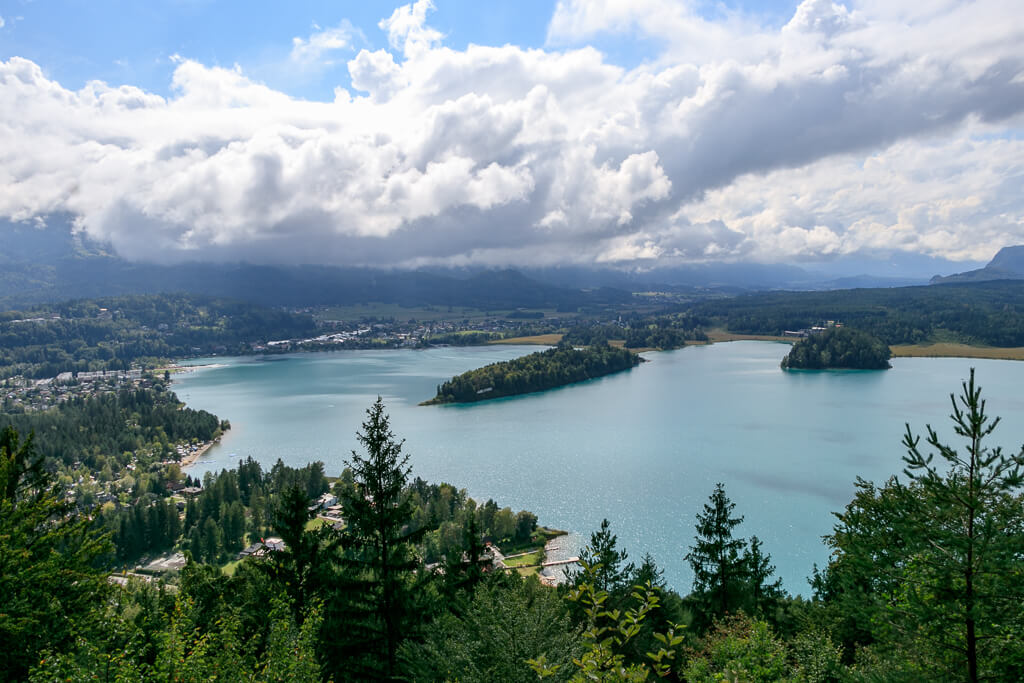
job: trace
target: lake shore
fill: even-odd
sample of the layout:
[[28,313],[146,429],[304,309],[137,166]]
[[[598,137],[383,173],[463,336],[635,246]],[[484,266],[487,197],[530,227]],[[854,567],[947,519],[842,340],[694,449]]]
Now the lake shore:
[[890,347],[893,357],[923,357],[946,358],[972,358],[1002,360],[1024,360],[1024,347],[986,347],[952,343],[937,343],[933,344],[903,345]]
[[198,459],[208,451],[212,447],[219,442],[219,438],[209,442],[205,442],[199,445],[198,449],[189,453],[181,459],[180,464],[181,469],[183,470],[195,464]]

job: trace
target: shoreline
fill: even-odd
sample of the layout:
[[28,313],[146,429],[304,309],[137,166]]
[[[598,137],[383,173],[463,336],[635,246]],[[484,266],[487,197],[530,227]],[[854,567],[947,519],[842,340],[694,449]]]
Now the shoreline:
[[189,467],[195,464],[195,462],[211,448],[215,445],[219,443],[219,439],[215,439],[215,440],[201,444],[196,451],[190,453],[182,458],[180,462],[180,466],[183,471]]
[[[907,345],[889,345],[893,358],[966,358],[1000,360],[1024,360],[1024,347],[998,347],[976,346],[958,343],[944,342]],[[721,343],[735,341],[767,341],[793,343],[797,340],[792,337],[786,337],[767,335],[751,335],[731,333],[720,331],[708,332],[709,341],[704,344]],[[701,344],[688,341],[687,346]]]

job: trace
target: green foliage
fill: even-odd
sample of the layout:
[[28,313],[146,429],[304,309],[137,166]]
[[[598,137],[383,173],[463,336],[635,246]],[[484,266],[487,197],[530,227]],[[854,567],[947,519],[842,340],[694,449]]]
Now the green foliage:
[[52,377],[66,371],[127,370],[135,360],[178,357],[224,352],[247,352],[250,341],[311,336],[316,332],[312,318],[240,302],[193,295],[166,295],[162,294],[73,301],[39,306],[29,311],[0,313],[0,378],[20,374],[30,377]]
[[[611,533],[609,520],[603,519],[598,531],[592,533],[589,544],[581,549],[579,556],[581,561],[579,569],[571,568],[566,571],[566,577],[569,584],[578,589],[585,583],[590,583],[595,590],[617,595],[627,592],[631,588],[636,569],[632,563],[627,564],[628,556],[627,551],[617,549],[617,536]],[[581,567],[589,567],[587,571]]]
[[833,368],[856,369],[887,369],[891,367],[889,360],[892,353],[886,344],[873,335],[847,327],[832,327],[820,332],[815,332],[795,343],[787,356],[781,361],[782,369],[824,369]]
[[151,448],[154,443],[159,444],[160,455],[172,451],[172,445],[184,442],[211,440],[220,433],[220,422],[216,416],[206,411],[184,407],[173,392],[154,389],[125,389],[118,392],[74,398],[46,411],[0,415],[0,425],[10,425],[22,433],[36,432],[36,447],[39,453],[56,464],[70,465],[78,460],[98,472],[102,467],[100,456],[113,460],[118,471],[129,463],[125,455]]
[[469,682],[526,681],[534,677],[527,660],[544,656],[550,666],[559,668],[553,680],[566,680],[572,660],[581,653],[580,633],[570,623],[563,602],[555,591],[543,586],[533,577],[524,580],[513,573],[492,575],[476,589],[467,605],[456,613],[449,611],[428,627],[422,643],[406,642],[401,653],[406,669],[413,680],[455,680]]
[[357,436],[365,451],[365,456],[354,451],[347,464],[352,470],[354,487],[345,491],[342,500],[343,512],[347,525],[343,535],[344,562],[351,585],[347,589],[351,618],[361,622],[358,644],[366,664],[380,669],[374,674],[389,678],[397,673],[397,651],[400,643],[415,627],[417,616],[414,611],[417,600],[413,584],[415,571],[419,564],[414,554],[415,543],[421,534],[408,529],[413,510],[406,487],[409,472],[408,455],[402,453],[403,442],[397,441],[391,431],[382,400],[380,396],[367,411],[367,418]]
[[21,680],[42,650],[67,648],[78,637],[94,637],[100,627],[98,610],[107,591],[107,574],[99,560],[110,551],[109,540],[98,533],[90,519],[77,513],[43,466],[41,457],[35,453],[31,436],[22,442],[14,429],[8,427],[0,431],[0,644],[0,680]]
[[774,572],[770,556],[762,552],[762,544],[755,535],[748,545],[743,538],[733,538],[733,530],[743,521],[743,517],[732,517],[735,506],[726,495],[723,486],[720,482],[697,518],[695,543],[686,557],[694,574],[693,591],[688,599],[695,608],[695,625],[701,630],[707,628],[713,621],[742,610],[750,614],[773,617],[775,608],[783,596],[780,579],[771,580]]
[[786,680],[789,669],[787,648],[767,623],[740,614],[731,616],[715,623],[714,629],[703,638],[699,648],[685,669],[685,679],[691,683],[712,683],[716,681],[741,681],[745,683],[766,683]]
[[[574,682],[593,681],[646,681],[652,672],[661,678],[670,675],[677,652],[683,641],[676,625],[670,625],[666,633],[655,634],[655,639],[661,644],[656,652],[648,652],[646,662],[629,662],[627,653],[633,641],[640,635],[644,622],[651,613],[659,607],[659,595],[652,585],[636,586],[632,594],[634,605],[624,610],[608,608],[609,593],[597,589],[589,579],[595,577],[599,567],[581,561],[584,578],[565,598],[580,605],[585,616],[585,624],[582,636],[584,652],[572,662],[574,669],[568,679]],[[528,662],[540,678],[549,678],[565,672],[563,667],[551,662],[543,655]]]
[[645,348],[654,348],[664,350],[674,349],[683,347],[687,341],[706,341],[707,337],[700,328],[699,321],[687,314],[678,314],[651,316],[633,314],[619,316],[619,324],[579,324],[568,329],[563,338],[566,343],[581,346],[604,343],[613,340],[623,340],[627,349]]
[[754,294],[705,302],[694,307],[692,313],[699,318],[708,318],[727,324],[729,330],[741,334],[781,335],[784,331],[808,328],[823,320],[834,319],[879,337],[887,344],[914,344],[929,341],[954,341],[1003,347],[1024,346],[1024,281],[1002,281],[965,284],[810,292],[775,292]]
[[725,494],[723,486],[720,482],[697,518],[695,543],[686,557],[694,574],[692,599],[696,602],[700,616],[707,620],[734,612],[742,605],[748,575],[747,568],[742,555],[745,544],[743,538],[733,538],[733,529],[743,521],[743,517],[733,517],[734,505]]
[[458,375],[440,386],[436,397],[427,403],[464,403],[539,391],[602,376],[634,367],[641,362],[639,356],[627,350],[615,348],[603,343],[590,346],[584,349],[576,349],[565,342],[556,347],[511,360],[493,364]]
[[880,488],[858,480],[858,494],[844,512],[828,541],[834,552],[826,574],[816,578],[820,596],[847,617],[841,632],[847,645],[870,644],[875,655],[897,662],[906,673],[920,672],[927,677],[1012,680],[1024,675],[1024,619],[1020,609],[1024,596],[1024,515],[1020,490],[1024,451],[1011,454],[983,445],[1000,420],[990,420],[972,372],[959,398],[951,396],[953,431],[966,441],[962,452],[943,442],[929,425],[926,442],[936,452],[926,455],[921,452],[920,439],[908,430],[904,438],[906,472],[911,481],[905,487],[894,478]]

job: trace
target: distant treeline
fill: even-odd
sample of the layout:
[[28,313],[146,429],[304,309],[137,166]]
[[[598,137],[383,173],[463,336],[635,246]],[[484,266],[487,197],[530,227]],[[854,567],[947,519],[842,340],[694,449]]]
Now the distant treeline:
[[156,458],[174,454],[174,444],[191,441],[208,441],[218,436],[223,426],[216,415],[205,411],[184,407],[173,393],[159,389],[130,389],[83,398],[73,398],[49,410],[21,413],[0,413],[0,428],[10,425],[23,434],[34,433],[35,450],[53,464],[70,465],[77,461],[99,474],[106,472],[108,478],[126,466],[134,454],[143,449]]
[[989,282],[893,288],[808,292],[777,292],[754,294],[705,302],[692,307],[693,315],[727,327],[732,332],[743,334],[781,335],[785,330],[797,330],[819,324],[822,320],[835,320],[876,335],[889,345],[947,341],[1003,347],[1024,346],[1024,281],[994,281]]
[[665,350],[680,348],[688,341],[706,341],[707,337],[701,328],[703,322],[687,314],[678,313],[654,316],[634,314],[621,315],[618,324],[579,324],[568,329],[562,340],[574,345],[586,345],[615,340],[624,340],[626,349],[651,348]]
[[612,347],[605,343],[598,343],[578,350],[564,341],[556,347],[511,360],[493,364],[458,375],[438,387],[436,397],[425,404],[472,402],[545,390],[605,375],[635,367],[641,362],[640,357],[628,350]]
[[248,342],[311,336],[316,331],[312,316],[269,309],[250,304],[191,295],[151,295],[75,301],[41,306],[29,310],[0,313],[0,378],[21,374],[31,378],[53,377],[64,371],[122,370],[143,359],[172,358],[201,354],[249,351]]

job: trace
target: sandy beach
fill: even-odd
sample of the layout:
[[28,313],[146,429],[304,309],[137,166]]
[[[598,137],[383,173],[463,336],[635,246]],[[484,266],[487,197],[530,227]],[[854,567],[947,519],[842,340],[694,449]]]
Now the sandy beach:
[[215,440],[214,441],[206,442],[200,445],[198,449],[182,458],[180,465],[183,470],[191,466],[206,452],[214,445],[220,441]]

